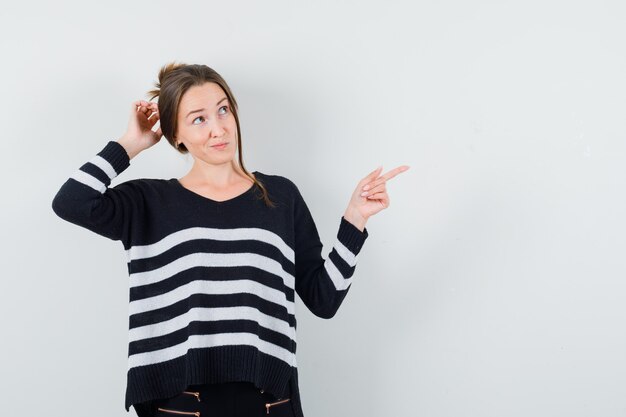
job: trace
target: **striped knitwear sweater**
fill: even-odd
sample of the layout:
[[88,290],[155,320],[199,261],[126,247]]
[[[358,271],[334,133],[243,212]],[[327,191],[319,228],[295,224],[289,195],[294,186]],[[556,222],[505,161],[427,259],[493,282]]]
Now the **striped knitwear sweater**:
[[297,186],[286,177],[254,171],[255,177],[264,185],[276,207],[267,207],[256,184],[236,197],[223,201],[213,200],[184,187],[177,179],[133,179],[111,187],[111,181],[130,165],[129,155],[117,141],[109,141],[103,149],[73,173],[59,189],[52,202],[52,209],[60,218],[108,238],[122,243],[126,255],[129,278],[128,364],[125,408],[127,413],[132,405],[139,417],[153,416],[153,400],[177,395],[190,385],[236,381],[248,381],[279,398],[288,398],[295,415],[303,417],[298,382],[296,355],[296,337],[295,292],[314,315],[328,319],[335,315],[350,288],[359,253],[368,235],[366,228],[362,231],[341,216],[335,243],[326,258],[322,257],[322,244],[312,216]]

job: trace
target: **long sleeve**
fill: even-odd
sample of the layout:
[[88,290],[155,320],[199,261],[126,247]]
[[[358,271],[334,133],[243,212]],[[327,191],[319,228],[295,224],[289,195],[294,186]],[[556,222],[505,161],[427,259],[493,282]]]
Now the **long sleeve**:
[[121,240],[127,247],[133,214],[138,212],[142,203],[137,186],[131,181],[109,188],[110,182],[130,165],[129,156],[123,146],[114,141],[109,141],[101,151],[72,174],[61,187],[52,201],[52,209],[58,216],[67,221],[85,228],[98,234],[113,240]]
[[356,266],[357,256],[368,236],[367,228],[362,232],[342,216],[334,245],[325,260],[321,254],[323,246],[320,240],[319,234],[310,212],[302,196],[296,186],[296,196],[294,204],[295,236],[295,267],[296,273],[295,282],[296,292],[311,312],[319,317],[329,319],[335,315],[350,287]]

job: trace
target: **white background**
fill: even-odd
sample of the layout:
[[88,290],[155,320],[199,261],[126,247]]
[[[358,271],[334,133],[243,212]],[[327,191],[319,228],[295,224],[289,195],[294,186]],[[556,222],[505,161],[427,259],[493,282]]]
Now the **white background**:
[[[361,252],[350,292],[333,320],[318,319],[297,299],[300,388],[305,416],[425,416],[432,417],[626,416],[625,245],[626,81],[626,4],[622,1],[473,1],[376,2],[336,1],[54,2],[4,4],[0,13],[2,172],[1,386],[3,415],[56,415],[124,416],[127,352],[127,271],[122,246],[57,218],[50,203],[64,181],[108,142],[124,134],[132,100],[146,99],[161,66],[172,60],[210,65],[226,79],[239,103],[246,168],[286,176],[298,185],[314,216],[328,254],[350,195],[360,179],[382,163],[384,172],[405,163],[412,168],[387,183],[392,205],[368,220],[369,238]],[[183,177],[192,159],[177,154],[165,140],[138,156],[113,184],[140,177]]]

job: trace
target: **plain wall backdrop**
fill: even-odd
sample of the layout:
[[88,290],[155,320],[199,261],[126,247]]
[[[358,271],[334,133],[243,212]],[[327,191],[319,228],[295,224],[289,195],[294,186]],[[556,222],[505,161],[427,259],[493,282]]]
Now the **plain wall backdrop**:
[[[622,1],[454,1],[360,1],[28,2],[3,5],[0,15],[2,163],[1,381],[2,415],[51,415],[128,416],[123,407],[127,364],[128,275],[122,245],[59,219],[50,208],[53,197],[66,179],[105,145],[125,133],[131,101],[146,98],[162,65],[171,61],[207,64],[228,81],[239,103],[246,168],[285,176],[297,183],[316,221],[327,257],[350,196],[359,180],[382,163],[384,172],[405,163],[412,168],[387,183],[392,205],[368,220],[369,237],[361,252],[351,290],[333,320],[315,318],[297,297],[298,360],[303,407],[306,417],[373,416],[483,417],[626,416],[626,256],[626,122],[626,4]],[[193,162],[163,141],[136,157],[112,185],[136,178],[182,178]]]

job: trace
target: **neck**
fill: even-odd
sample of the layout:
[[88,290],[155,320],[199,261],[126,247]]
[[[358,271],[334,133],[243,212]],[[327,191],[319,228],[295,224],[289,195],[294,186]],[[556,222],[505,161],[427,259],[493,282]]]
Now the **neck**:
[[232,161],[219,165],[215,165],[196,160],[192,168],[185,177],[193,182],[207,185],[216,188],[225,188],[244,179],[248,178],[243,172],[241,168]]

